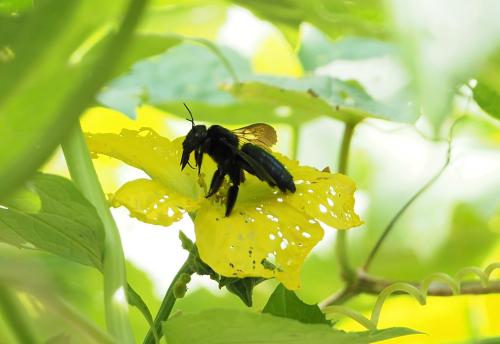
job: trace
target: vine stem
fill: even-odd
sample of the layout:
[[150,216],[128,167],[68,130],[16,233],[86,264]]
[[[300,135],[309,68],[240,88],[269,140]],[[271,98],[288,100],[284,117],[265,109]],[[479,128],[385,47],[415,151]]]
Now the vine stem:
[[19,343],[39,343],[35,336],[28,319],[28,317],[16,296],[13,292],[3,285],[0,285],[0,310],[3,310],[4,315],[4,319],[8,324]]
[[[190,263],[190,255],[188,257],[175,276],[170,285],[166,293],[156,316],[154,320],[154,327],[160,339],[163,335],[162,323],[167,320],[170,314],[177,299],[175,296],[174,291],[176,283],[183,274],[193,274]],[[151,328],[144,339],[143,344],[155,344],[155,336]]]
[[363,270],[367,271],[372,263],[376,255],[379,251],[383,243],[394,227],[397,222],[410,206],[428,189],[437,181],[449,165],[451,157],[452,139],[454,130],[457,124],[467,116],[462,116],[453,122],[449,132],[448,143],[445,162],[438,172],[423,185],[401,208],[394,216],[386,227],[374,246],[368,255],[366,260],[362,268]]
[[[347,231],[338,231],[336,241],[336,251],[341,270],[342,277],[349,283],[353,281],[356,275],[349,262],[347,251]],[[349,153],[354,130],[357,122],[352,123],[346,122],[341,144],[338,167],[338,172],[344,174],[347,172],[348,160]]]
[[127,284],[125,268],[125,261],[119,232],[110,210],[91,160],[84,136],[79,123],[78,122],[67,140],[62,143],[63,151],[72,180],[82,193],[94,206],[103,224],[105,237],[104,239],[103,260],[104,300],[106,320],[109,331],[116,338],[119,343],[133,343],[134,341],[128,315],[128,307],[126,293]]

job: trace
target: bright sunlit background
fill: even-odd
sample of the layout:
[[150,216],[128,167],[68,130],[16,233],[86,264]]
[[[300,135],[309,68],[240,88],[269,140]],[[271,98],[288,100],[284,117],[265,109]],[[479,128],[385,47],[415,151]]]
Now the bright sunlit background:
[[[500,259],[500,122],[484,114],[474,101],[469,87],[463,86],[453,103],[454,116],[467,115],[454,129],[450,164],[439,180],[416,201],[399,221],[374,262],[373,272],[387,278],[418,280],[433,272],[445,272],[453,275],[464,266],[484,266]],[[371,119],[363,121],[355,130],[348,171],[357,184],[356,209],[366,224],[349,231],[349,254],[354,264],[361,264],[383,229],[398,210],[423,185],[436,174],[446,161],[447,141],[451,120],[446,120],[438,133],[433,132],[433,119],[422,117],[413,125]],[[441,32],[416,52],[430,69],[417,86],[433,84],[435,88],[422,93],[426,97],[441,97],[441,85],[453,85],[457,65],[480,62],[488,52],[497,48],[500,23],[497,19],[482,25],[479,21],[484,15],[466,0],[458,16],[462,19],[457,27],[449,10],[450,1],[392,1],[393,22],[403,40],[412,25],[426,28],[429,34]],[[181,34],[206,38],[228,47],[250,60],[254,73],[301,77],[306,73],[296,51],[282,31],[243,8],[232,5],[227,11],[219,5],[204,5],[172,16],[168,24],[152,20],[143,30],[161,33],[172,31]],[[383,308],[380,327],[407,326],[427,334],[388,341],[394,343],[469,343],[475,338],[500,335],[500,295],[430,298],[424,307],[408,296],[393,297]],[[144,298],[154,313],[171,281],[187,256],[178,239],[179,229],[194,239],[193,225],[189,216],[168,228],[145,224],[129,217],[126,208],[112,209],[122,237],[131,284],[145,293]],[[361,38],[346,38],[334,42],[334,52],[314,57],[328,61],[309,71],[314,74],[358,81],[375,100],[389,100],[408,85],[411,76],[403,62],[411,48],[397,48],[397,44],[373,40],[370,52],[349,53]],[[274,125],[278,132],[277,150],[289,156],[295,154],[301,164],[336,170],[343,123],[322,116],[298,128],[282,124]],[[130,104],[121,103],[114,110],[100,106],[88,109],[81,122],[86,132],[118,132],[123,128],[149,127],[169,138],[184,136],[192,125],[180,117],[181,113],[169,113],[149,105],[140,105],[132,100]],[[339,289],[341,284],[334,248],[336,230],[328,228],[325,237],[307,260],[302,273],[302,287],[298,293],[307,302],[316,304]],[[90,287],[102,284],[98,272],[70,263],[56,267],[55,258],[47,257],[48,264],[58,271],[63,290],[88,313],[104,322],[99,312],[102,295],[96,295]],[[176,308],[194,310],[213,305],[243,308],[243,303],[207,278],[198,276],[191,282],[187,297],[178,301]],[[123,184],[145,174],[112,158],[101,157],[94,162],[105,191],[110,194]],[[254,308],[261,309],[277,282],[268,280],[256,289]],[[45,167],[46,171],[68,175],[62,155],[59,151]],[[369,316],[374,300],[371,296],[360,296],[348,304]],[[300,36],[321,42],[328,39],[310,24],[301,24]],[[137,310],[133,309],[134,328],[143,330],[148,327]],[[362,329],[358,325],[341,319],[340,329]],[[289,117],[290,108],[280,106],[274,110],[278,116]],[[470,58],[460,59],[462,49],[481,51]],[[441,112],[442,104],[429,101],[431,111]],[[105,104],[112,103],[116,93],[102,95]],[[413,7],[413,22],[408,21],[408,7]],[[453,72],[440,77],[438,73],[448,69]],[[135,110],[136,120],[130,119],[130,109]],[[64,275],[72,268],[72,277]]]

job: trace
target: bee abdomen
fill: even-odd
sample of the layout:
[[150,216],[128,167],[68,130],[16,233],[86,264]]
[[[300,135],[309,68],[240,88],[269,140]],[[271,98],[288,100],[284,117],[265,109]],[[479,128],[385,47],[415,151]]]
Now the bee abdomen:
[[264,177],[260,176],[258,172],[254,171],[248,171],[262,180],[267,181],[269,185],[278,187],[283,192],[287,191],[295,192],[296,188],[292,176],[281,162],[276,159],[272,154],[261,148],[255,145],[247,143],[241,147],[241,151],[250,156],[261,168],[265,170],[272,180],[268,180]]

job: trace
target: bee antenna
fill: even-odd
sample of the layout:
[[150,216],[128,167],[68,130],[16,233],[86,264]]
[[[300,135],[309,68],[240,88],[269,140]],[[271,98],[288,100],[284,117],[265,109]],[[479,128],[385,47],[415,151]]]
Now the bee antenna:
[[191,119],[188,118],[186,119],[192,123],[192,127],[196,126],[195,125],[193,116],[191,111],[187,105],[185,104],[187,103],[183,103],[184,106],[187,110],[191,118]]

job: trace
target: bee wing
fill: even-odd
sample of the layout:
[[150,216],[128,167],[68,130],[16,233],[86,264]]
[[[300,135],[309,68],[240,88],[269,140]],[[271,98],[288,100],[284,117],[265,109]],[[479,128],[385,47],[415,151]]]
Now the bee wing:
[[246,164],[245,168],[248,172],[248,168],[253,172],[250,172],[260,179],[267,182],[271,185],[277,185],[276,181],[264,167],[256,161],[253,157],[239,149],[233,146],[222,140],[221,142],[231,149],[233,153],[239,156]]
[[267,124],[263,123],[256,123],[241,128],[235,129],[232,131],[238,138],[242,144],[246,143],[250,143],[258,146],[267,150],[269,150],[277,141],[277,135],[275,129],[271,126]]

